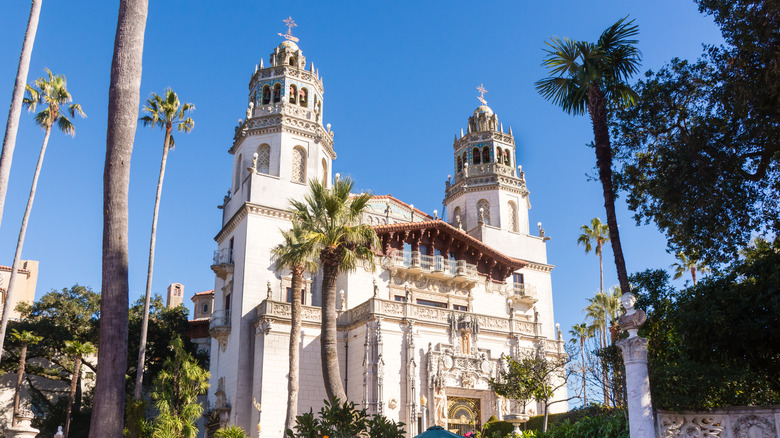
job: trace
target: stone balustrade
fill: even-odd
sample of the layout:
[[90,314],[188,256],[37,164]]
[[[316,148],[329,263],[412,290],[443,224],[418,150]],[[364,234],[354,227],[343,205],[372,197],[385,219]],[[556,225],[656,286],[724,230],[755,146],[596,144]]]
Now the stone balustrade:
[[661,438],[686,437],[695,438],[750,438],[754,437],[767,438],[773,438],[780,437],[780,406],[769,406],[765,407],[740,407],[716,409],[708,412],[684,412],[656,411],[656,424],[657,436]]

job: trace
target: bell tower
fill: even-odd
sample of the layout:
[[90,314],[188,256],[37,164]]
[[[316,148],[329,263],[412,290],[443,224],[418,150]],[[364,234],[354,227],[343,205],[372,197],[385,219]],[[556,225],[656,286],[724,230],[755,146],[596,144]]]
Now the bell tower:
[[[520,235],[529,233],[528,212],[530,205],[524,175],[517,163],[515,151],[515,143],[511,126],[506,133],[502,124],[498,122],[498,117],[487,104],[484,95],[487,91],[481,84],[477,89],[480,93],[478,99],[481,103],[469,118],[466,133],[461,129],[460,136],[456,135],[453,145],[453,163],[454,177],[447,178],[444,204],[447,210],[447,222],[454,226],[462,229],[474,237],[491,240],[485,232],[485,228],[490,230],[489,234],[513,234]],[[495,243],[482,240],[492,245]],[[501,242],[500,237],[496,243]]]
[[[228,151],[233,157],[229,191],[219,207],[223,212],[221,227],[215,238],[218,244],[211,267],[216,275],[213,307],[209,332],[212,338],[211,355],[211,387],[222,391],[208,393],[210,401],[224,419],[251,431],[259,421],[260,412],[252,406],[265,384],[270,386],[253,358],[267,348],[263,337],[257,335],[256,308],[265,300],[286,301],[286,290],[291,283],[289,271],[277,271],[270,250],[283,240],[280,231],[291,228],[290,199],[301,199],[308,191],[308,180],[315,179],[330,186],[332,164],[336,156],[333,146],[334,135],[329,125],[323,125],[324,93],[323,81],[314,65],[306,59],[291,31],[295,24],[290,17],[285,22],[289,28],[286,33],[280,34],[284,39],[271,53],[269,58],[255,66],[248,84],[246,110],[235,129],[232,144]],[[308,288],[305,294],[305,305],[319,305],[319,288]]]

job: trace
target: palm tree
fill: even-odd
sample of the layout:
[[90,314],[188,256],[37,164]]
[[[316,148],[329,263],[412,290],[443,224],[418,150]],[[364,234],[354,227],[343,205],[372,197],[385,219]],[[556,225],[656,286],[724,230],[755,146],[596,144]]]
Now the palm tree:
[[284,241],[272,249],[277,270],[289,268],[292,276],[291,283],[291,329],[289,345],[289,358],[290,364],[288,386],[288,399],[287,412],[284,430],[291,429],[294,424],[297,413],[299,382],[299,348],[301,332],[302,317],[301,313],[303,278],[304,271],[315,272],[318,267],[312,256],[312,250],[310,242],[306,240],[307,234],[301,227],[297,221],[293,221],[293,228],[282,233]]
[[[617,287],[613,287],[610,292],[598,292],[595,296],[588,299],[589,304],[585,309],[586,315],[592,320],[589,329],[599,333],[599,343],[601,350],[610,346],[609,329],[616,320],[620,305],[620,289]],[[610,406],[610,391],[609,374],[602,360],[602,387],[604,395],[604,404]]]
[[102,275],[99,344],[98,362],[101,368],[97,376],[90,428],[90,438],[119,437],[123,434],[125,398],[125,375],[127,367],[128,306],[128,267],[129,263],[128,244],[128,194],[131,158],[139,106],[144,36],[149,0],[120,0],[110,78],[108,103],[106,154],[103,184],[103,214]]
[[674,279],[680,279],[685,273],[690,272],[693,281],[693,285],[696,286],[697,282],[697,271],[703,274],[709,273],[709,269],[704,262],[700,262],[695,255],[687,256],[682,252],[678,252],[676,257],[680,262],[672,264],[671,267],[675,269]]
[[36,344],[42,340],[43,336],[36,336],[32,331],[24,331],[20,332],[14,329],[12,329],[10,333],[12,339],[21,344],[18,371],[14,397],[13,407],[12,424],[15,423],[15,417],[19,411],[21,387],[25,371],[28,345],[32,345]]
[[52,127],[56,123],[58,128],[66,134],[75,136],[75,128],[70,120],[63,114],[66,110],[73,118],[76,114],[85,116],[79,104],[70,104],[72,97],[68,91],[65,77],[61,75],[53,75],[51,71],[46,69],[48,77],[35,79],[34,86],[26,85],[27,97],[24,98],[23,103],[30,111],[34,111],[39,104],[45,106],[43,110],[36,114],[34,120],[46,132],[41,148],[20,230],[15,254],[10,275],[0,329],[0,358],[1,356],[9,317],[12,310],[12,297],[15,291],[15,285],[21,258],[28,223],[36,192],[38,180]]
[[42,0],[32,0],[32,4],[19,61],[6,128],[0,160],[0,224],[2,221],[5,201],[18,128],[31,56],[37,30]]
[[73,359],[73,372],[71,378],[69,395],[65,423],[65,438],[68,437],[72,411],[78,382],[81,375],[81,366],[84,357],[95,353],[96,349],[90,342],[83,342],[75,341],[66,341],[64,352]]
[[147,337],[150,301],[152,284],[158,215],[165,171],[169,149],[174,147],[175,143],[172,135],[172,131],[174,127],[180,132],[188,133],[194,126],[194,121],[186,114],[195,109],[194,105],[187,103],[181,104],[177,94],[168,87],[162,97],[154,93],[147,100],[143,110],[149,113],[138,120],[145,126],[158,127],[164,130],[164,137],[163,150],[154,206],[151,233],[143,319],[142,323],[134,398],[140,400],[141,396]]
[[603,292],[604,288],[603,283],[603,263],[602,252],[603,244],[609,241],[609,227],[605,224],[602,223],[598,217],[592,219],[590,226],[586,225],[581,226],[582,233],[579,237],[577,242],[584,245],[586,254],[588,254],[593,248],[593,243],[595,243],[595,254],[599,257],[600,277],[600,286],[599,291]]
[[547,55],[543,62],[553,75],[536,82],[536,88],[539,93],[569,114],[582,115],[587,111],[592,121],[598,170],[602,187],[610,238],[621,289],[627,293],[630,289],[617,224],[612,176],[612,154],[608,129],[608,111],[635,103],[637,95],[625,81],[638,71],[641,58],[635,37],[638,33],[638,27],[624,17],[603,32],[597,43],[593,43],[553,37],[548,44]]
[[310,193],[306,195],[304,201],[291,201],[291,210],[305,231],[307,240],[312,246],[313,254],[319,258],[323,273],[322,284],[322,307],[321,340],[322,372],[328,399],[347,400],[340,376],[337,346],[336,313],[336,282],[338,274],[353,271],[361,260],[368,264],[372,271],[375,266],[372,247],[379,247],[379,241],[372,227],[359,223],[362,214],[372,196],[369,192],[352,197],[350,193],[354,184],[350,178],[337,179],[330,190],[314,179],[309,182]]
[[581,353],[582,390],[583,396],[583,406],[587,406],[586,377],[585,351],[584,344],[587,339],[593,336],[593,331],[586,323],[582,323],[573,325],[569,332],[572,337],[571,342],[574,343],[579,342]]

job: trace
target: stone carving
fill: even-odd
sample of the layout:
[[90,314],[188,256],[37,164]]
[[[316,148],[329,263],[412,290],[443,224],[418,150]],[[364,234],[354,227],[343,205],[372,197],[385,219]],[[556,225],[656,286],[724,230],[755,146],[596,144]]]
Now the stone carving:
[[739,418],[734,424],[732,430],[734,438],[777,438],[774,421],[757,415],[751,414]]
[[435,394],[434,401],[435,424],[442,427],[447,427],[447,402],[445,390],[443,386],[439,386],[436,390]]
[[64,438],[64,433],[62,429],[62,426],[58,426],[58,428],[56,434],[55,433],[54,438]]
[[246,112],[246,120],[248,120],[251,118],[252,118],[254,106],[254,103],[250,101]]
[[377,298],[379,289],[378,287],[376,278],[374,278],[373,281],[373,297],[376,298]]
[[225,378],[221,376],[218,380],[218,384],[215,393],[216,400],[215,405],[215,409],[223,409],[228,407],[226,396],[225,387]]
[[269,279],[267,282],[267,299],[270,300],[272,299],[272,291],[271,282]]
[[622,330],[628,330],[630,338],[637,336],[637,332],[639,328],[647,319],[645,311],[635,309],[633,307],[636,302],[636,298],[634,294],[627,292],[622,295],[621,299],[621,303],[625,309],[625,313],[619,317],[618,322],[619,325]]
[[388,408],[392,410],[396,409],[397,406],[397,402],[395,398],[392,398],[388,403]]

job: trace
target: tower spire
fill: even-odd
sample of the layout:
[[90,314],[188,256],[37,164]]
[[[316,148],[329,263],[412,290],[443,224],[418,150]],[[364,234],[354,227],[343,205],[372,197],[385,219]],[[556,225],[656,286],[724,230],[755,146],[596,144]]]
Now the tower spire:
[[483,105],[487,105],[487,103],[485,99],[484,98],[484,94],[488,92],[484,87],[483,84],[480,84],[480,86],[475,88],[480,92],[480,96],[477,98],[482,104]]

